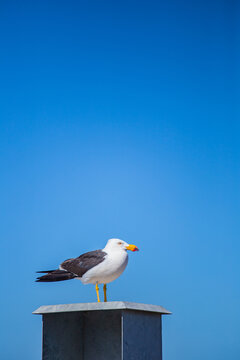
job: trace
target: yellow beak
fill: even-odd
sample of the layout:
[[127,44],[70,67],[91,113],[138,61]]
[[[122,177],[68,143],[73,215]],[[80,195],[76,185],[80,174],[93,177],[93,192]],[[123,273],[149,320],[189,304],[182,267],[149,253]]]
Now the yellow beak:
[[126,249],[128,250],[135,251],[139,251],[138,247],[134,245],[131,244],[127,246]]

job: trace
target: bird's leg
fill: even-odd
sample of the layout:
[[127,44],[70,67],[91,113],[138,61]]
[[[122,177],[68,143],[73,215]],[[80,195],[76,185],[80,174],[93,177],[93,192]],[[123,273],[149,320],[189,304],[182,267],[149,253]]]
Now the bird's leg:
[[103,285],[104,297],[104,302],[107,302],[107,288],[106,284]]
[[96,283],[96,287],[94,288],[96,288],[97,298],[98,302],[100,302],[99,294],[99,290],[98,283]]

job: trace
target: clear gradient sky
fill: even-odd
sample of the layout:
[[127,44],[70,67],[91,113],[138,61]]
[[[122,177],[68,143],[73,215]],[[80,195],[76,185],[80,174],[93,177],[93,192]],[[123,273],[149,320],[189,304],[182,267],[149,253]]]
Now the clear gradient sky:
[[0,302],[1,314],[0,344],[2,360],[41,360],[41,318],[30,313],[41,305],[96,301],[94,286],[84,286],[78,281],[44,284],[34,283],[35,271],[54,268],[64,259],[77,256],[86,251],[102,248],[109,237],[119,237],[140,247],[140,253],[131,253],[128,267],[120,279],[109,285],[109,300],[122,300],[162,305],[173,312],[172,317],[165,317],[163,323],[164,360],[240,360],[239,328],[240,318],[239,214],[240,208],[240,131],[237,102],[239,86],[238,51],[235,44],[239,43],[238,10],[235,1],[58,1],[0,1],[0,94],[1,104],[0,108],[1,290]]

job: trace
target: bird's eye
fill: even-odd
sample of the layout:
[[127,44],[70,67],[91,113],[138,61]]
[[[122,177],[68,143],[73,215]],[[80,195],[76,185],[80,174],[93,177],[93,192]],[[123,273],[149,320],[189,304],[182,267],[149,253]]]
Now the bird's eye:
[[118,245],[124,244],[122,242],[118,242]]

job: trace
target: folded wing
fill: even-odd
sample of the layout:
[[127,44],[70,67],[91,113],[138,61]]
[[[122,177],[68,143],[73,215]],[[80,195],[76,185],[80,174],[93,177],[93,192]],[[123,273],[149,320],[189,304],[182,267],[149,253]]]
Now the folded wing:
[[87,271],[96,266],[102,262],[103,262],[107,254],[104,251],[100,250],[96,250],[94,251],[88,252],[79,256],[79,257],[66,260],[60,265],[60,269],[71,273],[78,277],[82,277]]

